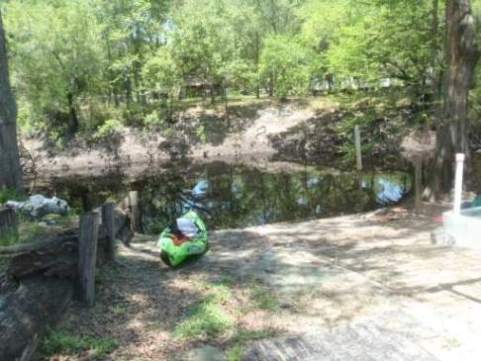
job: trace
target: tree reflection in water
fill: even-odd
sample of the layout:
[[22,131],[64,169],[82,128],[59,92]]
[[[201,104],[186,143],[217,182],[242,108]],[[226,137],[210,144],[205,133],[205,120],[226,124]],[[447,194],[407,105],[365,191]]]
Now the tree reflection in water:
[[138,190],[140,195],[143,227],[146,233],[158,233],[168,224],[185,210],[184,203],[180,195],[184,190],[193,188],[199,180],[204,179],[209,182],[208,194],[202,204],[210,210],[212,216],[208,221],[210,229],[235,228],[284,221],[304,220],[366,211],[400,201],[411,189],[410,178],[406,173],[399,172],[383,173],[331,173],[321,168],[307,167],[301,170],[268,172],[260,169],[217,162],[208,164],[179,168],[175,167],[157,174],[149,174],[134,180],[129,180],[125,175],[119,174],[87,179],[52,179],[46,187],[57,195],[66,199],[80,211],[87,207],[91,208],[109,199],[119,201],[127,195],[130,190]]

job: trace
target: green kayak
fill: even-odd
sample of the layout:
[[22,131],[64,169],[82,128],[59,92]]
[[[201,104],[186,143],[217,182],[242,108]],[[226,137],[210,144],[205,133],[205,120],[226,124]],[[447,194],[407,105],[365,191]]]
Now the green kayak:
[[190,222],[196,229],[193,236],[189,237],[180,231],[177,223],[173,224],[165,229],[161,234],[158,244],[161,250],[161,259],[168,265],[172,267],[178,266],[191,257],[195,256],[199,256],[207,252],[208,248],[208,238],[207,227],[202,219],[195,210],[190,210],[180,218],[186,222]]

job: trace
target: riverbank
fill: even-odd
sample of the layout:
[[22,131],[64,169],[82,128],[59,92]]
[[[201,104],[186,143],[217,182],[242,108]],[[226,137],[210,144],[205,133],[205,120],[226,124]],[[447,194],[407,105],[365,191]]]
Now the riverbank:
[[[431,355],[433,360],[474,360],[479,350],[479,328],[475,317],[481,313],[479,283],[481,252],[473,250],[433,246],[429,234],[440,225],[433,220],[443,209],[428,207],[421,215],[399,208],[349,216],[298,223],[288,223],[214,232],[211,236],[211,251],[199,261],[176,271],[171,271],[160,263],[154,237],[138,236],[130,248],[120,248],[119,264],[113,269],[104,269],[98,277],[102,285],[97,304],[93,310],[85,310],[74,305],[67,319],[55,333],[65,335],[80,335],[113,342],[112,352],[103,360],[167,360],[200,359],[201,354],[208,354],[211,360],[241,360],[244,354],[262,359],[262,350],[292,350],[296,344],[305,346],[314,335],[333,341],[328,353],[363,351],[377,357],[384,352],[404,360],[412,360],[405,355]],[[80,360],[98,351],[98,345],[80,352],[62,351],[60,342],[59,351],[44,359]],[[367,329],[378,334],[375,349],[362,331]],[[360,336],[346,338],[348,334]]]
[[193,162],[206,162],[221,161],[248,165],[272,161],[307,162],[312,164],[327,163],[340,165],[340,160],[349,162],[351,150],[353,124],[364,124],[366,154],[364,162],[379,165],[400,164],[399,153],[400,136],[399,125],[404,122],[410,105],[397,102],[390,97],[372,98],[368,95],[357,94],[355,98],[336,96],[301,98],[280,102],[269,99],[243,101],[239,103],[231,103],[227,109],[223,106],[211,107],[200,105],[189,107],[177,114],[175,123],[147,128],[120,127],[111,129],[100,138],[82,133],[67,143],[60,146],[42,137],[23,137],[24,153],[27,166],[33,168],[39,175],[60,174],[66,175],[91,173],[99,169],[127,168],[131,167],[160,168],[173,161],[186,160]]

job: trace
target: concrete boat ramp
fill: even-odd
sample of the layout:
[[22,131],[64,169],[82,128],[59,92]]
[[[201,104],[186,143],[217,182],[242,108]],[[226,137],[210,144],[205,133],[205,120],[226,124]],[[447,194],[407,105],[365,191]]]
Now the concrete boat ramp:
[[[210,267],[233,271],[240,277],[254,276],[273,287],[283,306],[274,320],[275,325],[286,332],[283,336],[251,343],[244,354],[243,360],[294,361],[324,360],[328,361],[377,360],[421,361],[478,360],[481,353],[481,251],[476,250],[435,245],[431,244],[431,232],[440,226],[432,220],[432,215],[420,216],[400,209],[294,224],[277,224],[237,231],[221,231],[214,235],[214,253],[205,260]],[[233,258],[232,247],[240,252]]]

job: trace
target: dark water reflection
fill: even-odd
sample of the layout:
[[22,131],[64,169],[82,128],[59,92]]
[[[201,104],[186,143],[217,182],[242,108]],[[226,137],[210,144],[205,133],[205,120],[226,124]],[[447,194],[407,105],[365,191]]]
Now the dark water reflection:
[[212,216],[208,222],[211,229],[242,227],[284,221],[304,220],[372,210],[380,206],[397,202],[410,190],[410,178],[404,173],[365,173],[361,176],[351,173],[328,172],[324,169],[297,166],[290,170],[272,171],[226,164],[221,162],[193,166],[177,167],[147,174],[132,179],[126,174],[113,174],[92,178],[53,178],[37,189],[66,199],[79,212],[96,206],[108,200],[121,201],[132,190],[139,191],[142,216],[142,225],[145,233],[157,233],[173,219],[181,214],[183,201],[178,195],[182,190],[191,189],[201,178],[209,181],[209,191],[203,205],[210,209]]

